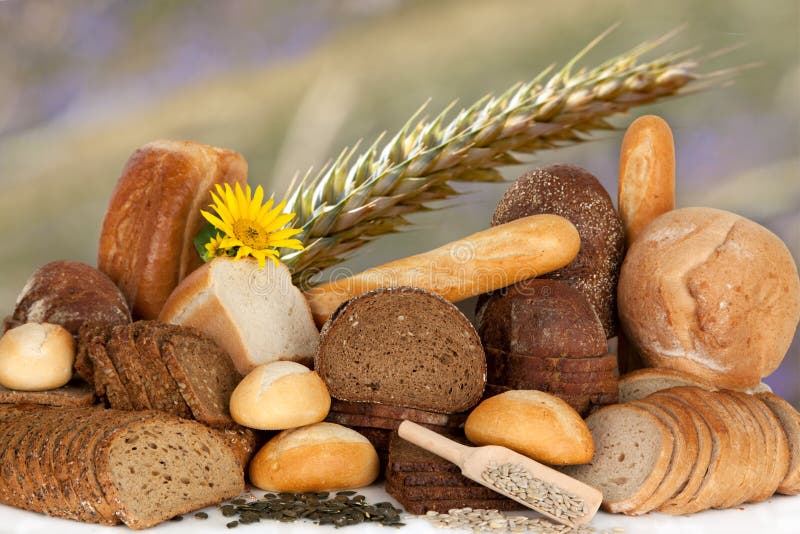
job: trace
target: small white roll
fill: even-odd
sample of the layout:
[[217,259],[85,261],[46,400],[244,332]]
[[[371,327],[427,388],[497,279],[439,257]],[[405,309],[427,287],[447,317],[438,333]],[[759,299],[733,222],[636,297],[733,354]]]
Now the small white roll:
[[66,384],[72,378],[75,355],[75,344],[72,335],[60,325],[45,323],[27,323],[6,332],[0,340],[0,384],[6,388],[24,391],[41,391],[58,388]]

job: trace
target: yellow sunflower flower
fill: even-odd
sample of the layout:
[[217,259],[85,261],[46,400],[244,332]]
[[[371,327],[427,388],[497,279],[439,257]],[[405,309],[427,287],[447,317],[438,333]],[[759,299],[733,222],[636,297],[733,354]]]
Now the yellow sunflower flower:
[[227,249],[221,246],[222,244],[223,238],[218,232],[215,237],[211,238],[209,242],[205,244],[205,248],[209,255],[209,256],[214,257],[223,256],[227,255]]
[[[203,210],[200,212],[207,221],[224,234],[216,249],[236,250],[235,260],[250,256],[257,259],[260,267],[264,267],[268,256],[276,265],[280,257],[277,248],[289,248],[297,250],[304,250],[301,241],[291,238],[303,230],[283,227],[295,217],[294,213],[281,213],[285,205],[285,200],[273,208],[274,202],[272,198],[262,205],[264,194],[262,187],[258,185],[253,196],[250,185],[243,191],[238,182],[234,191],[228,183],[223,187],[216,183],[217,194],[211,192],[213,203],[208,206],[216,212],[216,215]],[[215,239],[205,247],[210,251],[209,247]]]

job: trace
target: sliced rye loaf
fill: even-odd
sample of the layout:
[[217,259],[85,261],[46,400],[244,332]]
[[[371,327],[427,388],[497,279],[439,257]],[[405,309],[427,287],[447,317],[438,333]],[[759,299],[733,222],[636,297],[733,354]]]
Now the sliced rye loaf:
[[587,464],[563,467],[563,472],[602,491],[604,509],[613,513],[625,513],[633,510],[653,494],[667,473],[674,446],[674,440],[670,431],[655,415],[639,407],[628,404],[617,404],[601,408],[586,419],[586,423],[594,439],[595,451],[592,461]]
[[780,397],[771,393],[758,393],[757,398],[767,406],[779,420],[788,440],[790,461],[786,475],[777,489],[778,493],[793,495],[800,493],[800,414],[786,401]]
[[315,368],[327,385],[332,397],[353,402],[370,402],[400,406],[442,413],[456,413],[468,410],[480,400],[486,380],[486,362],[480,340],[471,324],[456,307],[439,296],[417,288],[402,287],[381,289],[366,293],[341,305],[324,325],[315,359]]
[[[390,430],[396,430],[403,421],[403,419],[384,418],[375,416],[344,413],[330,411],[325,420],[347,426],[352,426],[383,429]],[[460,422],[456,421],[447,426],[424,423],[416,423],[422,426],[434,430],[441,433],[450,434],[457,432],[464,424]]]
[[651,496],[646,499],[640,504],[627,513],[631,515],[641,515],[649,512],[661,506],[677,492],[687,482],[693,466],[697,461],[697,437],[694,433],[694,427],[691,421],[684,421],[680,419],[672,412],[663,407],[658,403],[646,398],[640,401],[631,401],[632,405],[644,408],[660,419],[669,429],[674,439],[674,446],[669,466],[663,479]]
[[163,414],[159,417],[137,421],[119,427],[102,441],[95,455],[97,478],[108,502],[117,509],[117,516],[128,526],[135,529],[148,528],[175,516],[237,496],[244,490],[244,476],[238,461],[232,451],[213,431],[198,423]]
[[397,406],[363,402],[350,402],[332,399],[330,410],[336,412],[378,417],[392,419],[408,420],[413,422],[444,426],[462,426],[468,415],[467,413],[453,414],[445,414]]
[[402,494],[407,501],[423,501],[428,502],[432,501],[453,500],[498,500],[503,496],[484,486],[438,486],[434,485],[424,486],[405,486],[394,478],[387,480],[386,485],[387,492],[392,493]]
[[94,401],[94,391],[92,387],[81,379],[71,380],[67,385],[55,389],[43,391],[23,391],[11,390],[0,386],[0,404],[29,404],[68,407],[92,405]]
[[619,396],[620,402],[625,402],[641,399],[657,391],[674,387],[687,386],[694,386],[709,390],[716,390],[712,385],[700,379],[682,371],[663,368],[646,368],[627,373],[619,378]]
[[559,357],[542,357],[521,353],[511,353],[490,347],[485,347],[487,363],[495,360],[504,364],[510,358],[518,360],[519,365],[538,371],[585,372],[609,370],[618,370],[618,362],[616,354],[609,353],[596,356],[565,358]]

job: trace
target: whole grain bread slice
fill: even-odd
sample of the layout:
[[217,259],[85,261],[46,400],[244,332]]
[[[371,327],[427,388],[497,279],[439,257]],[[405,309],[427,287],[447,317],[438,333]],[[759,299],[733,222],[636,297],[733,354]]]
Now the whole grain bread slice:
[[405,486],[394,478],[387,479],[385,487],[388,493],[393,493],[402,494],[407,501],[423,501],[428,502],[432,501],[453,500],[467,500],[471,501],[482,500],[499,500],[503,496],[483,486]]
[[169,372],[160,354],[156,333],[161,325],[156,321],[138,321],[130,325],[133,343],[138,357],[137,360],[144,388],[153,409],[163,411],[184,417],[190,417],[190,411],[180,392],[177,384]]
[[92,387],[82,380],[76,379],[59,388],[43,391],[26,391],[10,390],[0,385],[0,404],[29,404],[70,407],[91,405],[94,401],[94,391]]
[[133,332],[130,325],[120,325],[112,328],[110,339],[106,345],[106,351],[131,400],[134,410],[146,410],[154,408],[151,403],[143,380],[148,371],[140,365],[140,359],[134,343]]
[[[386,429],[391,431],[397,429],[404,419],[397,419],[380,417],[368,415],[353,414],[330,411],[325,420],[347,426],[351,426]],[[446,426],[429,424],[420,422],[419,425],[441,433],[451,434],[458,431],[459,427],[456,423],[452,423],[453,426]]]
[[87,353],[92,363],[92,375],[96,394],[106,398],[111,408],[126,410],[134,410],[134,404],[116,369],[115,365],[106,348],[111,338],[111,329],[99,328],[95,331],[96,336],[88,346]]
[[587,464],[563,467],[563,472],[603,491],[603,508],[612,513],[627,513],[634,509],[652,495],[665,476],[669,466],[674,446],[674,439],[669,429],[653,414],[639,407],[628,404],[617,404],[601,408],[585,420],[594,440],[595,452],[592,461]]
[[331,405],[330,410],[336,412],[393,419],[408,420],[413,422],[450,427],[458,427],[463,425],[468,415],[467,413],[451,414],[445,414],[404,407],[364,402],[349,402],[331,398]]
[[786,475],[777,488],[778,493],[793,495],[800,493],[800,414],[786,401],[780,397],[771,393],[760,393],[756,396],[770,409],[779,420],[788,439],[790,460]]
[[378,289],[351,299],[338,308],[323,327],[314,367],[327,385],[332,397],[353,402],[371,402],[444,413],[456,413],[468,410],[481,399],[486,379],[486,361],[478,334],[465,316],[452,304],[435,294],[415,288],[402,287]]

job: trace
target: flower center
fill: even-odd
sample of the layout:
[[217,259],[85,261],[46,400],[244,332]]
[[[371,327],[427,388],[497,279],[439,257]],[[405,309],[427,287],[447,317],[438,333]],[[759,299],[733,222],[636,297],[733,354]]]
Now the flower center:
[[236,237],[240,240],[247,246],[255,250],[261,250],[268,248],[268,240],[269,234],[264,228],[255,221],[247,219],[239,219],[233,223],[233,229]]

